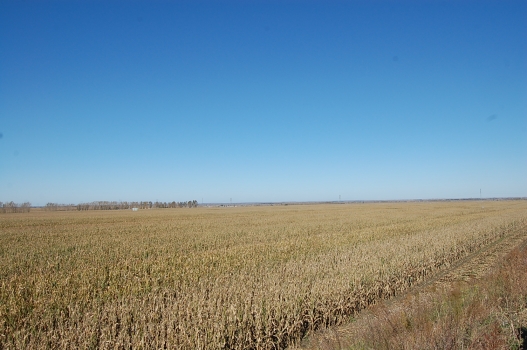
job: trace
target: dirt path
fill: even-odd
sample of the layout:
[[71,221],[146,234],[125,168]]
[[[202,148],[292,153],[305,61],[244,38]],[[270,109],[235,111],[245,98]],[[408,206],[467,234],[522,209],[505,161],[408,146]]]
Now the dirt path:
[[[384,307],[388,308],[393,307],[397,307],[397,303],[411,295],[416,295],[420,293],[425,293],[439,287],[446,287],[453,283],[463,281],[467,282],[474,279],[477,279],[485,275],[495,266],[500,263],[507,254],[517,247],[527,247],[527,232],[524,227],[507,234],[487,245],[461,259],[446,269],[441,270],[425,279],[423,282],[413,287],[405,293],[391,299],[382,301]],[[338,349],[339,340],[349,334],[350,324],[345,324],[340,326],[318,331],[310,337],[303,340],[299,346],[292,349]],[[367,308],[360,313],[356,318],[357,322],[361,318],[370,317],[370,313]]]

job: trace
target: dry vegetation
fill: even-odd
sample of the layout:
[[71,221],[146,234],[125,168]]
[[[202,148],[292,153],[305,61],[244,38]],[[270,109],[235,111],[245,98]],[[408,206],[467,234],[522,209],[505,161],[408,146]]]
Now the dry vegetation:
[[284,348],[314,329],[347,321],[356,312],[377,300],[399,293],[431,273],[504,236],[525,234],[527,225],[527,203],[523,201],[498,201],[494,202],[455,202],[318,205],[234,208],[165,209],[158,210],[98,212],[33,212],[24,214],[5,214],[0,217],[0,348],[120,348],[243,349],[252,348],[265,349]]
[[395,301],[379,303],[344,326],[325,330],[305,340],[302,348],[306,350],[369,349],[383,350],[410,349],[422,350],[431,349],[451,350],[462,349],[527,349],[527,243],[523,245],[514,249],[487,274],[479,278],[464,281],[459,279],[452,283],[439,283],[415,293],[410,293]]

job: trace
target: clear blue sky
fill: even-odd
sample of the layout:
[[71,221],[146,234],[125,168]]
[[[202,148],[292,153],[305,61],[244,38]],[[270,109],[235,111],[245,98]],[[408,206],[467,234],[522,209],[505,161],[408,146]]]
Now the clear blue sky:
[[138,200],[228,202],[293,201],[342,200],[458,198],[483,197],[527,196],[527,1],[199,1],[4,1],[0,4],[0,201],[77,203],[98,200]]

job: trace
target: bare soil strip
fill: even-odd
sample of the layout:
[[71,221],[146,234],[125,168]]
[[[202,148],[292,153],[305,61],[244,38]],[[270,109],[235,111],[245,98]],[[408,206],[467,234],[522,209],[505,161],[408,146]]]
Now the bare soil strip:
[[[438,287],[446,287],[454,283],[461,282],[468,282],[471,280],[480,278],[487,274],[493,267],[498,266],[505,256],[517,247],[521,249],[527,247],[527,231],[523,228],[506,233],[501,237],[478,250],[471,253],[450,266],[430,276],[404,293],[388,300],[383,300],[383,307],[387,308],[394,307],[397,303],[411,295],[415,295],[433,290]],[[316,332],[302,341],[299,346],[291,349],[318,349],[322,347],[325,349],[339,349],[339,339],[344,339],[346,334],[350,334],[349,330],[357,320],[371,316],[367,308],[354,318],[355,322],[325,329]]]

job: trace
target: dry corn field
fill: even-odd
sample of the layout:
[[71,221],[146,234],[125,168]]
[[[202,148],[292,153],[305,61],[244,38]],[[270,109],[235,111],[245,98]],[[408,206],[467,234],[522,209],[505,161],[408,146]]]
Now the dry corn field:
[[355,313],[376,300],[392,296],[448,267],[460,259],[501,239],[527,237],[527,200],[511,201],[476,201],[302,205],[258,207],[175,209],[128,211],[38,212],[0,215],[0,348],[69,348],[281,349],[296,342],[312,330],[345,322]]

